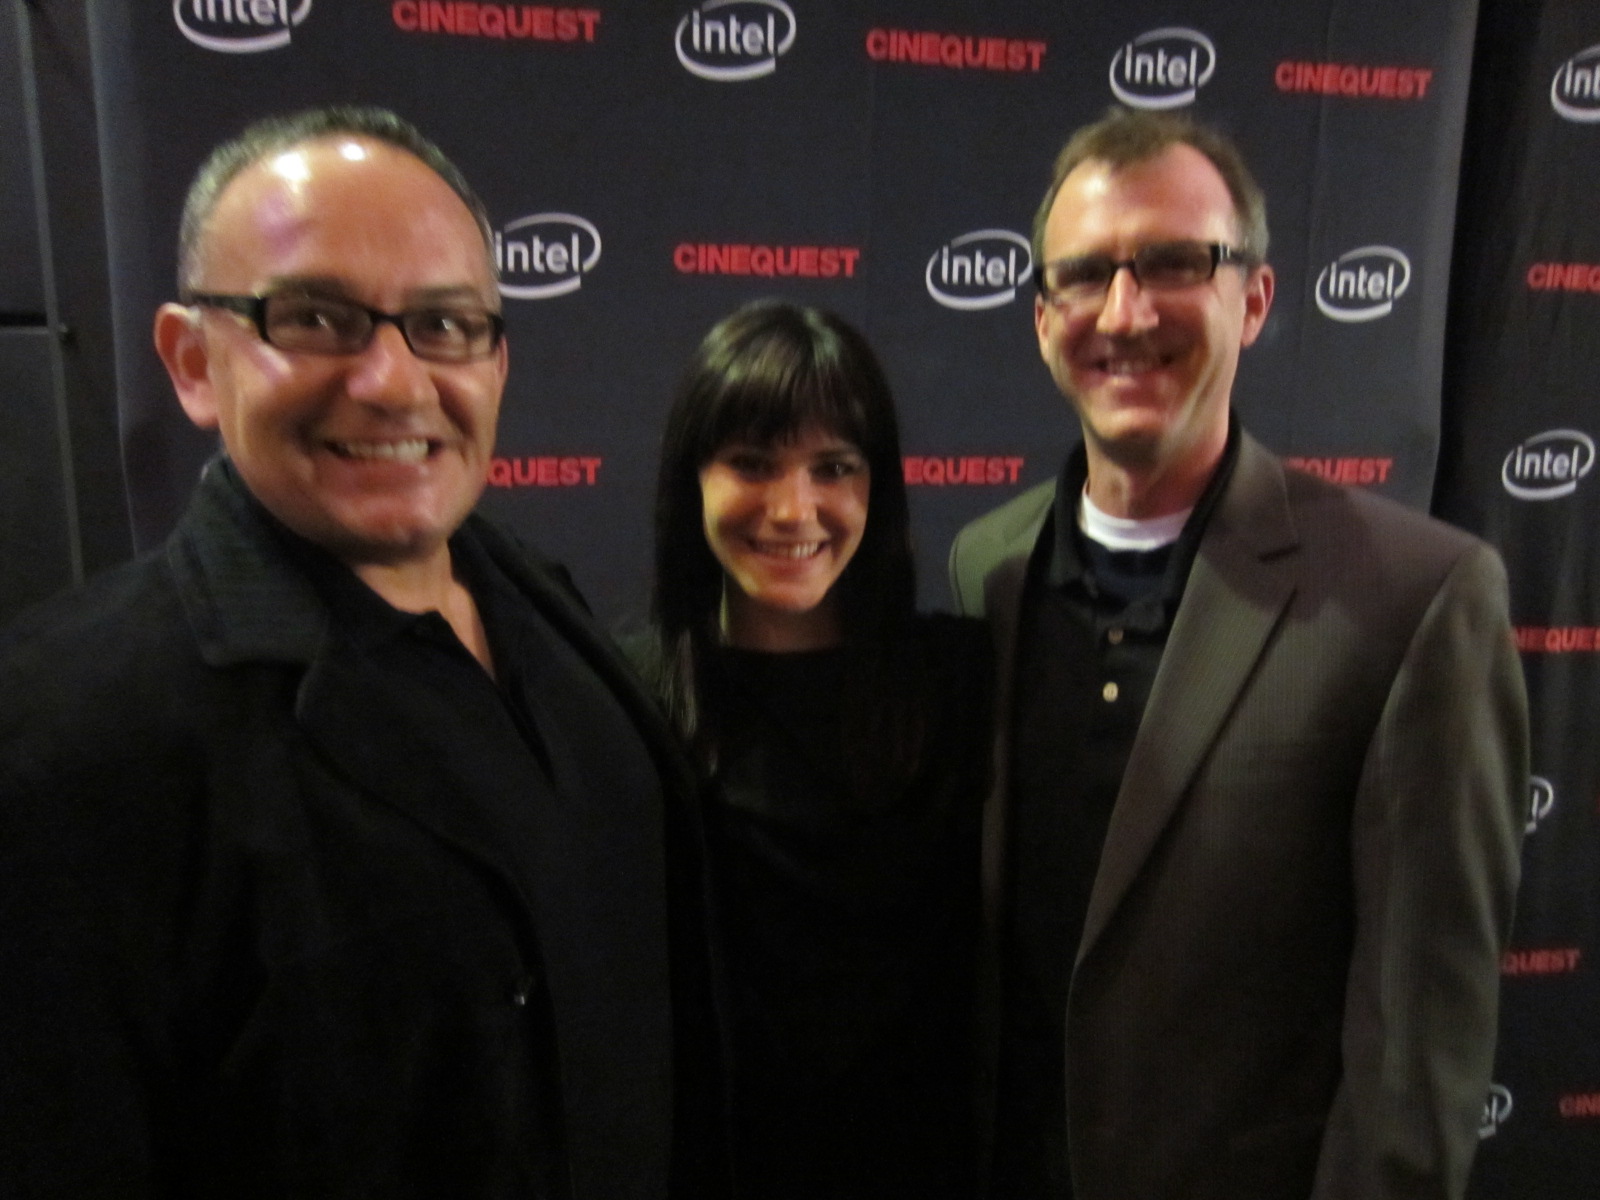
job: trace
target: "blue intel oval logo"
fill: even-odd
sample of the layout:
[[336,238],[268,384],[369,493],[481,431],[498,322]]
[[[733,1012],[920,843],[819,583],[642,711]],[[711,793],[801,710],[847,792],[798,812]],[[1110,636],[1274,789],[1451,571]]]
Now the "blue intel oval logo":
[[1147,109],[1167,109],[1193,104],[1199,88],[1209,81],[1215,72],[1217,61],[1215,46],[1207,36],[1195,30],[1179,27],[1162,27],[1141,35],[1119,49],[1112,59],[1110,70],[1110,87],[1117,99],[1132,107]]
[[678,60],[688,71],[701,78],[721,82],[745,81],[774,73],[778,57],[788,51],[794,43],[797,27],[794,12],[784,0],[706,0],[679,21],[675,33],[675,50]]
[[953,238],[930,257],[925,270],[925,285],[930,296],[944,307],[969,311],[998,307],[1013,301],[1020,287],[1025,287],[1032,278],[1031,248],[1028,239],[1013,231],[985,228]]
[[1480,1120],[1478,1135],[1480,1139],[1485,1139],[1494,1135],[1513,1111],[1513,1100],[1509,1089],[1499,1084],[1491,1084],[1486,1096]]
[[301,24],[311,12],[312,0],[173,0],[173,14],[176,25],[185,38],[202,48],[223,53],[257,53],[281,48],[290,44],[292,28]]
[[522,217],[510,222],[494,235],[494,257],[501,276],[499,292],[508,299],[548,299],[574,292],[582,286],[583,277],[598,263],[601,255],[601,239],[595,224],[573,214],[549,212]]
[[1532,436],[1508,454],[1502,465],[1502,480],[1505,490],[1515,498],[1534,501],[1558,499],[1574,493],[1579,482],[1594,466],[1596,450],[1594,439],[1581,431],[1569,429],[1555,429]]
[[1349,251],[1321,270],[1316,281],[1315,298],[1318,309],[1330,319],[1348,323],[1366,322],[1387,316],[1393,309],[1395,301],[1407,291],[1411,280],[1412,270],[1407,256],[1397,249],[1372,244]]
[[1525,826],[1525,833],[1530,834],[1535,832],[1539,825],[1550,812],[1554,805],[1555,797],[1553,785],[1548,779],[1533,774],[1530,778],[1530,795],[1528,816]]
[[1553,109],[1560,116],[1570,121],[1588,123],[1600,121],[1600,44],[1579,51],[1560,66],[1552,79],[1550,96]]

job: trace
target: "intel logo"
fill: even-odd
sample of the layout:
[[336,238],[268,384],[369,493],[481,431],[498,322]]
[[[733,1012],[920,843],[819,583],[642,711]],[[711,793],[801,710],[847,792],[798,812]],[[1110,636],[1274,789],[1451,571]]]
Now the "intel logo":
[[292,27],[301,24],[310,13],[313,0],[173,0],[173,15],[179,31],[191,42],[206,49],[224,53],[255,53],[277,49],[290,44]]
[[1556,113],[1567,120],[1585,123],[1600,121],[1600,44],[1578,52],[1559,67],[1551,82],[1551,104]]
[[1019,287],[1025,287],[1033,274],[1030,241],[1015,232],[997,229],[984,229],[964,234],[952,239],[930,257],[925,270],[925,283],[929,296],[947,308],[972,311],[998,307],[1012,302]]
[[1567,496],[1575,491],[1579,480],[1589,473],[1595,462],[1595,442],[1590,436],[1577,430],[1555,429],[1532,436],[1508,454],[1502,466],[1502,481],[1506,491],[1516,498],[1527,500],[1550,500]]
[[1525,828],[1526,833],[1532,834],[1544,818],[1551,811],[1555,797],[1553,786],[1549,780],[1538,776],[1530,776],[1530,796],[1529,813]]
[[1486,1097],[1478,1131],[1479,1139],[1485,1139],[1494,1135],[1513,1111],[1513,1102],[1511,1092],[1503,1085],[1491,1084]]
[[774,73],[778,57],[789,50],[795,39],[797,24],[792,8],[782,0],[707,0],[678,22],[674,39],[677,58],[688,71],[701,78],[722,82],[745,81]]
[[1408,289],[1412,272],[1408,257],[1400,251],[1389,247],[1375,245],[1361,247],[1345,253],[1321,271],[1316,281],[1315,296],[1317,306],[1324,315],[1334,320],[1349,323],[1370,321],[1386,316],[1393,310],[1394,302]]
[[1112,59],[1110,70],[1110,88],[1119,100],[1133,108],[1164,109],[1186,106],[1194,101],[1199,87],[1209,81],[1216,69],[1217,56],[1214,45],[1208,37],[1198,31],[1179,27],[1164,27],[1143,34],[1123,46]]
[[509,299],[549,299],[580,289],[584,275],[591,271],[601,257],[601,238],[595,224],[573,214],[548,212],[523,217],[510,222],[494,235],[494,258],[501,277],[499,292]]

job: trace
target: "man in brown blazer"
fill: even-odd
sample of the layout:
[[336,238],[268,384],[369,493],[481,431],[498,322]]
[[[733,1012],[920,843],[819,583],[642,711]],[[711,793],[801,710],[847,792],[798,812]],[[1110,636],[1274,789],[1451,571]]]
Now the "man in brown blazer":
[[1262,197],[1235,148],[1216,132],[1173,114],[1114,112],[1067,143],[1034,226],[1040,354],[1079,418],[1084,439],[1057,479],[963,529],[950,555],[959,606],[991,617],[1002,661],[1002,751],[986,826],[985,885],[993,952],[985,1104],[992,1196],[1090,1200],[1373,1200],[1459,1197],[1464,1189],[1495,1048],[1498,962],[1511,921],[1527,774],[1526,702],[1508,623],[1504,569],[1487,545],[1388,501],[1288,471],[1231,419],[1230,398],[1240,351],[1259,335],[1274,297]]

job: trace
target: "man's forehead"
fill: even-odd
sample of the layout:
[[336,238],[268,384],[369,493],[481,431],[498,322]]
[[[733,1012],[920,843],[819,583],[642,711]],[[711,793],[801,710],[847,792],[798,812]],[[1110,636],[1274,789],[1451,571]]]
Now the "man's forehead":
[[1231,228],[1237,224],[1237,214],[1231,193],[1217,168],[1204,153],[1185,143],[1174,143],[1151,155],[1127,162],[1115,162],[1101,158],[1089,158],[1076,165],[1063,180],[1047,223],[1047,229],[1075,228],[1085,219],[1097,221],[1135,212],[1154,218],[1168,217],[1177,222],[1208,223],[1220,217]]
[[370,139],[351,135],[320,137],[270,152],[242,169],[224,188],[213,209],[214,216],[226,210],[266,205],[267,215],[309,207],[326,193],[330,199],[340,199],[351,211],[359,213],[365,207],[358,202],[364,190],[393,183],[411,187],[430,179],[448,192],[448,185],[411,153]]
[[364,137],[341,135],[313,139],[269,153],[239,172],[224,189],[201,233],[200,257],[208,266],[236,270],[298,273],[312,265],[283,260],[314,247],[352,255],[363,249],[382,261],[413,254],[419,241],[426,243],[432,258],[462,257],[470,270],[462,282],[493,283],[481,229],[467,204],[432,168],[405,149]]

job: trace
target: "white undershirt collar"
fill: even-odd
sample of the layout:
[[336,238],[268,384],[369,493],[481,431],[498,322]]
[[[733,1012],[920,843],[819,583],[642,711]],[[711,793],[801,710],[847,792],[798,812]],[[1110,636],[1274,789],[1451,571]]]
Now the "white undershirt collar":
[[1151,519],[1122,518],[1108,514],[1094,505],[1085,488],[1078,507],[1078,524],[1081,531],[1092,540],[1113,551],[1152,551],[1177,542],[1193,507]]

